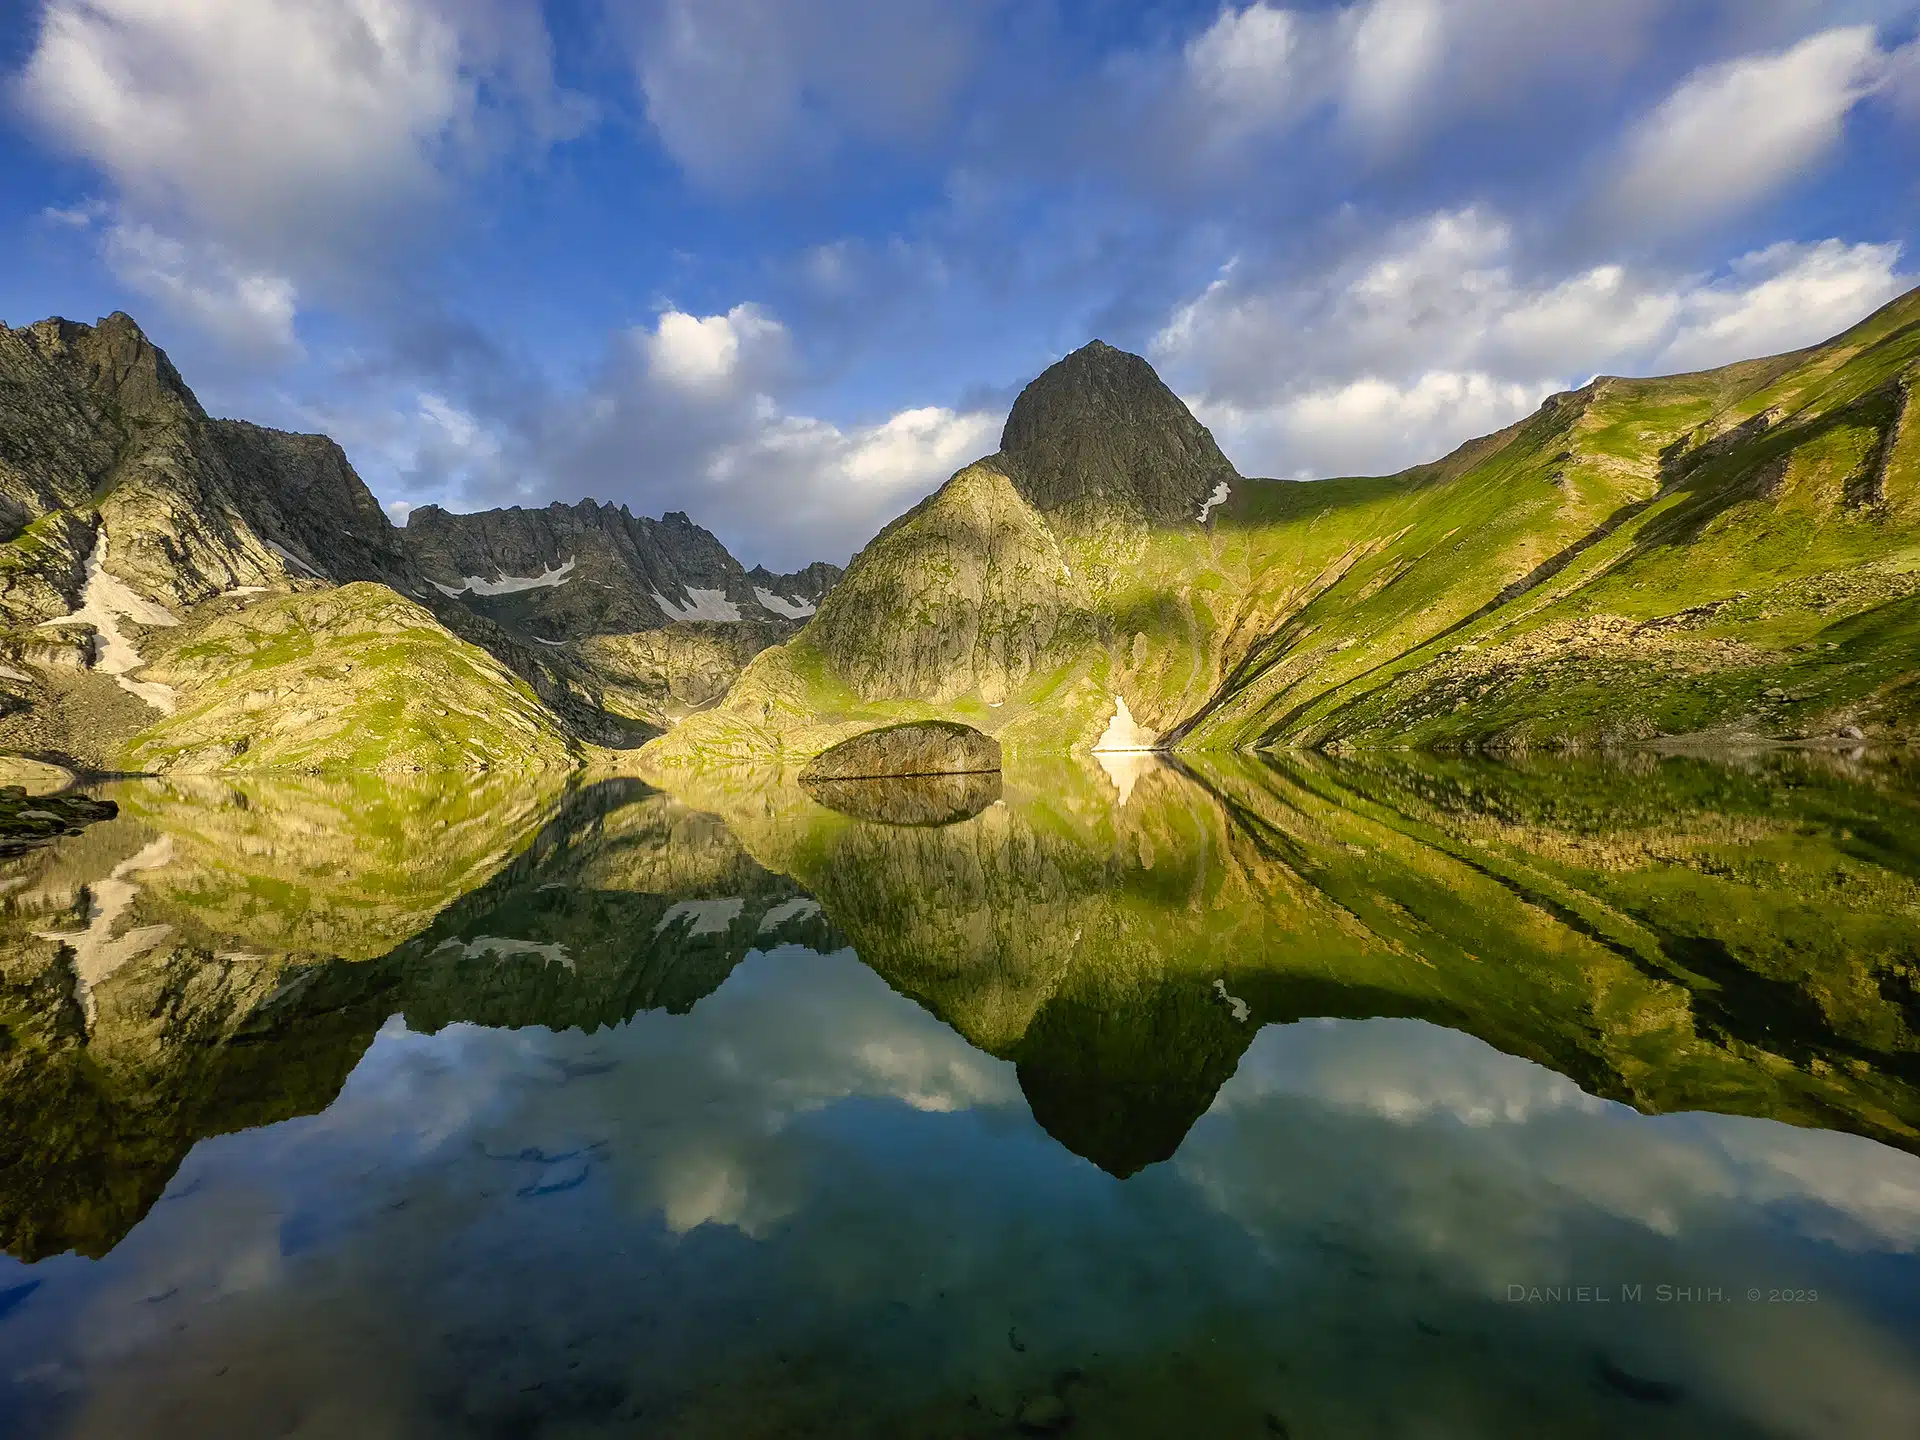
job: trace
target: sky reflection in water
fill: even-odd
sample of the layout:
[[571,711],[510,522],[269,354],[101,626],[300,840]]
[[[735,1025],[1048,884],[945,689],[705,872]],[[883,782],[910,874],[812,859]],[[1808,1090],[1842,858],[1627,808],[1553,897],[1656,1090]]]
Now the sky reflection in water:
[[[854,955],[768,941],[681,1014],[651,1008],[597,1031],[388,1020],[323,1112],[199,1142],[141,1223],[103,1259],[0,1260],[0,1418],[22,1435],[1007,1435],[1036,1396],[1061,1396],[1081,1435],[1914,1434],[1920,1417],[1920,1158],[1864,1137],[1727,1114],[1643,1115],[1465,1033],[1411,1017],[1312,1019],[1261,1028],[1170,1159],[1116,1179],[1039,1127],[1022,1089],[1063,1073],[1062,1045],[1099,1071],[1097,1027],[1063,1041],[1048,1001],[995,1059]],[[534,847],[526,874],[507,877],[488,929],[564,870],[562,850]],[[760,909],[800,915],[805,905],[769,888]],[[1226,989],[1259,998],[1258,974],[1229,971]],[[1202,999],[1209,1022],[1239,1032],[1224,1002]],[[1137,834],[1107,838],[1139,862]]]

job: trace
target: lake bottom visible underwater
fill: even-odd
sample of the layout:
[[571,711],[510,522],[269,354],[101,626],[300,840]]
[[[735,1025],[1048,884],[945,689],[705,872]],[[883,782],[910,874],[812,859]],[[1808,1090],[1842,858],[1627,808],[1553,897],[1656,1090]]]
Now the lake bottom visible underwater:
[[1920,1432],[1920,776],[1899,756],[1789,754],[1725,759],[1096,759],[1021,770],[977,794],[812,796],[782,775],[540,782],[505,777],[127,781],[101,788],[120,814],[0,867],[0,1433],[25,1437],[388,1436],[1909,1436]]

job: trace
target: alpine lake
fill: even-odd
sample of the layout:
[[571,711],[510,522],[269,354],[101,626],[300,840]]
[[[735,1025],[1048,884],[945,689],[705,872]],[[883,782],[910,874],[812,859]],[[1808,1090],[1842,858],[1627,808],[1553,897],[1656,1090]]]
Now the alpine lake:
[[1908,1436],[1920,1434],[1920,763],[1905,755],[1829,750],[1711,757],[1082,757],[965,782],[854,784],[817,795],[777,773],[640,780],[495,775],[127,781],[99,787],[119,815],[0,863],[0,1426],[8,1437],[967,1437]]

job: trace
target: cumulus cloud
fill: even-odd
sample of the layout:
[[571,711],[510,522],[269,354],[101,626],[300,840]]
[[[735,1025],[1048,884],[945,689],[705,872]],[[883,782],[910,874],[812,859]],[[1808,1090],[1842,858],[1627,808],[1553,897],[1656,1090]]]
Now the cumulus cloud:
[[558,493],[590,493],[654,513],[669,506],[691,508],[744,556],[781,567],[822,559],[843,560],[884,523],[969,461],[993,449],[1000,417],[937,406],[912,407],[865,424],[836,424],[807,414],[786,397],[796,378],[787,329],[769,311],[749,303],[703,318],[673,309],[622,338],[609,365],[587,395],[560,407],[539,446],[540,467]]
[[673,309],[661,315],[654,330],[637,337],[646,350],[650,374],[674,388],[703,394],[722,393],[738,386],[749,373],[763,372],[781,362],[788,339],[786,328],[756,304],[742,303],[723,315],[698,317]]
[[844,428],[812,417],[767,415],[742,438],[719,449],[706,464],[705,475],[730,521],[754,554],[777,554],[796,564],[801,557],[841,559],[963,465],[995,449],[1002,416],[975,411],[960,412],[944,407],[917,407],[875,423]]
[[1396,146],[1435,117],[1512,108],[1548,80],[1585,86],[1607,82],[1643,53],[1664,0],[1625,0],[1603,7],[1570,7],[1558,0],[1357,0],[1344,6],[1291,9],[1258,0],[1248,5],[1228,5],[1183,48],[1181,80],[1203,116],[1202,144],[1283,133],[1323,108],[1333,111],[1347,130],[1371,147]]
[[1707,368],[1741,358],[1784,352],[1825,339],[1897,296],[1913,283],[1913,276],[1897,273],[1898,245],[1848,244],[1830,238],[1815,245],[1778,244],[1735,260],[1727,281],[1697,288],[1684,298],[1682,323],[1658,357],[1664,367],[1678,370]]
[[1881,83],[1887,66],[1872,26],[1829,29],[1778,53],[1754,55],[1698,70],[1646,117],[1630,136],[1610,202],[1640,225],[1683,227],[1737,211],[1812,168],[1839,143],[1846,114]]
[[415,190],[436,182],[428,148],[472,102],[453,28],[424,7],[387,0],[325,0],[317,5],[275,0],[54,0],[20,84],[30,112],[74,149],[96,161],[129,198],[177,207],[229,235],[249,235],[264,225],[330,224],[341,205],[357,211],[368,196]]
[[577,390],[520,390],[518,406],[504,413],[488,404],[487,387],[413,388],[395,402],[396,377],[383,373],[364,377],[350,401],[304,409],[299,422],[335,435],[398,519],[417,504],[435,502],[457,509],[595,498],[649,515],[682,508],[715,531],[744,561],[788,569],[821,559],[843,561],[883,525],[968,462],[994,450],[1003,413],[935,405],[911,406],[869,421],[837,424],[809,413],[797,388],[804,380],[787,327],[767,308],[749,301],[709,316],[672,309],[616,335],[600,368]]
[[1199,295],[1176,308],[1150,349],[1185,388],[1230,455],[1248,472],[1299,476],[1387,472],[1442,455],[1460,442],[1517,420],[1554,391],[1578,385],[1598,373],[1663,373],[1712,366],[1823,341],[1900,293],[1913,279],[1899,273],[1897,244],[1786,243],[1746,255],[1716,278],[1608,262],[1562,276],[1527,274],[1512,225],[1483,206],[1431,214],[1398,228],[1379,246],[1317,277],[1261,276],[1232,264]]
[[[239,313],[279,314],[249,278],[269,273],[345,284],[417,214],[449,193],[448,171],[470,159],[489,136],[489,107],[511,102],[517,128],[544,140],[575,130],[586,118],[580,102],[553,89],[547,35],[532,0],[482,0],[455,6],[439,0],[50,0],[16,90],[26,112],[60,145],[96,164],[111,182],[122,227],[107,234],[109,264],[115,243],[134,256],[155,250],[154,234],[176,237],[189,250],[223,255],[241,278]],[[221,336],[254,331],[234,324],[235,306],[201,299],[186,307]],[[278,293],[291,304],[291,283]]]
[[1350,72],[1348,83],[1348,105],[1358,123],[1372,131],[1392,130],[1420,99],[1423,84],[1441,59],[1445,42],[1442,11],[1436,0],[1377,0],[1351,13]]
[[1272,7],[1261,0],[1241,10],[1225,8],[1208,28],[1192,39],[1184,50],[1191,85],[1207,103],[1218,108],[1233,125],[1250,125],[1284,116],[1297,100],[1296,89],[1312,89],[1318,82],[1296,73],[1295,64],[1303,47],[1305,24],[1294,11]]

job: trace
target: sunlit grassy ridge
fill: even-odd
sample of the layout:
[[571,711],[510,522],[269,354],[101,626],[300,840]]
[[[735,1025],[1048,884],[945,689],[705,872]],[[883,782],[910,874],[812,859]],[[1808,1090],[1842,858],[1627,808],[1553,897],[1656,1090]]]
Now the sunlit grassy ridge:
[[1205,521],[1150,521],[1109,504],[1040,511],[1006,477],[1000,456],[971,467],[876,538],[799,637],[756,658],[724,703],[648,747],[648,763],[666,767],[805,756],[874,723],[943,716],[993,731],[1014,754],[1088,746],[1106,729],[1117,697],[1166,743],[1184,750],[1297,745],[1582,748],[1696,735],[1721,740],[1912,735],[1920,702],[1920,427],[1909,400],[1920,361],[1920,294],[1909,295],[1819,348],[1703,373],[1649,380],[1601,379],[1441,461],[1389,477],[1312,482],[1241,481]]
[[169,648],[142,672],[142,678],[176,686],[187,699],[178,713],[153,725],[130,742],[124,755],[129,768],[181,772],[226,770],[377,771],[571,768],[576,748],[526,683],[486,652],[457,638],[422,608],[382,585],[362,582],[326,590],[304,590],[232,605],[178,636],[161,640]]

